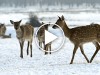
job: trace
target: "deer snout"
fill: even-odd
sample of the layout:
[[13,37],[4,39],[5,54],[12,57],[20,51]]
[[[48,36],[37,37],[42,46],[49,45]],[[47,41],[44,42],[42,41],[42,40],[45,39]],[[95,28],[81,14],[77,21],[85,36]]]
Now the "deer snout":
[[19,28],[14,28],[17,30]]
[[54,25],[51,27],[54,29],[58,28],[58,26]]
[[19,27],[14,27],[16,31]]

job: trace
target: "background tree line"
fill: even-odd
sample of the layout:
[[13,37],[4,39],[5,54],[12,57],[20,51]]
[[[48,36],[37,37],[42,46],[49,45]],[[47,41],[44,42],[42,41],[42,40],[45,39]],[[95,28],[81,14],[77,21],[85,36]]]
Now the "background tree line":
[[78,7],[79,6],[85,3],[85,4],[90,5],[92,5],[94,8],[97,3],[99,5],[100,4],[100,0],[0,0],[0,6],[2,6],[7,7],[5,6],[13,7],[11,6],[17,7],[21,7],[19,6],[23,7],[30,6],[34,6],[39,5],[40,7],[44,5],[51,6],[56,6],[54,5],[58,6],[56,5],[62,5],[60,6],[65,5],[73,6],[75,3]]

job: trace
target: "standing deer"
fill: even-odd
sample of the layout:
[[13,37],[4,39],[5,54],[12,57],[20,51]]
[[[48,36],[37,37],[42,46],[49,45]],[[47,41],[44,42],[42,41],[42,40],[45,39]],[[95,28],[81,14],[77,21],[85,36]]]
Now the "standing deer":
[[[45,27],[43,26],[38,30],[37,36],[39,41],[39,45],[42,49],[45,45],[45,41],[44,43],[45,39]],[[41,24],[43,25],[43,23]]]
[[34,28],[30,25],[21,25],[20,27],[21,20],[16,22],[15,22],[11,20],[10,21],[12,25],[13,23],[16,33],[16,37],[18,38],[20,46],[21,51],[20,52],[20,57],[23,58],[23,47],[25,39],[27,42],[28,40],[27,51],[27,55],[29,55],[29,49],[28,51],[29,47],[30,46],[31,51],[30,49],[30,54],[31,52],[30,57],[32,57],[32,44],[33,38]]
[[[50,55],[51,53],[51,43],[49,43],[45,45],[45,30],[48,30],[48,24],[43,26],[39,29],[37,36],[38,34],[39,45],[42,49],[43,47],[42,46],[44,46],[45,54],[45,55],[48,54],[48,50],[50,49]],[[42,25],[44,24],[43,22]],[[43,44],[44,45],[42,45],[42,44]]]
[[4,36],[6,31],[6,26],[4,24],[0,24],[0,36]]
[[[74,44],[74,48],[72,58],[70,64],[72,64],[74,59],[75,54],[79,46],[81,51],[81,52],[89,64],[89,61],[87,57],[84,52],[83,48],[83,44],[90,42],[91,42],[95,45],[96,49],[96,51],[98,51],[100,48],[98,41],[99,43],[100,41],[100,25],[96,24],[83,26],[77,27],[70,29],[67,25],[65,21],[63,14],[61,18],[60,16],[59,18],[56,22],[56,24],[60,26],[63,30],[66,37],[68,37],[70,41]],[[91,62],[93,59],[93,58],[97,52],[95,52],[94,56],[91,58]],[[53,27],[54,29],[57,28],[55,25]]]
[[[46,44],[44,49],[45,51],[45,55],[50,53],[51,55],[51,42],[47,43],[49,44]],[[43,26],[46,28],[44,29],[48,31],[49,24],[47,24]]]

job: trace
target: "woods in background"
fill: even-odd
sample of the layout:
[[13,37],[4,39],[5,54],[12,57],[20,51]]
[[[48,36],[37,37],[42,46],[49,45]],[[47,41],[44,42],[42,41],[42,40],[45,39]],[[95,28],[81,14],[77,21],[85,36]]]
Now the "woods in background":
[[100,4],[100,0],[0,0],[0,6],[6,6],[4,7],[9,6],[13,7],[11,6],[15,7],[19,7],[19,6],[23,7],[30,6],[34,6],[39,5],[40,7],[44,5],[51,6],[57,5],[56,6],[58,5],[63,6],[63,5],[74,6],[76,5],[77,7],[82,5],[91,6],[95,7]]

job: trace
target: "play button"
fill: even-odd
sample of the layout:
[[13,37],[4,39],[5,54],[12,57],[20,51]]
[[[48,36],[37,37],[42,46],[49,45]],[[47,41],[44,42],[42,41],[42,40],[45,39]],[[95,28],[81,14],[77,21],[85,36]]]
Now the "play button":
[[[45,45],[57,39],[58,37],[55,35],[51,33],[46,30],[45,31]],[[50,38],[51,37],[53,38]]]
[[[40,50],[44,51],[45,52],[55,52],[61,49],[63,46],[65,40],[65,36],[61,27],[55,24],[44,24],[40,26],[37,30],[35,34],[35,42],[37,46],[39,49]],[[57,29],[53,29],[52,26],[55,25],[57,26]],[[50,49],[48,50],[46,50],[46,46],[49,46]]]

